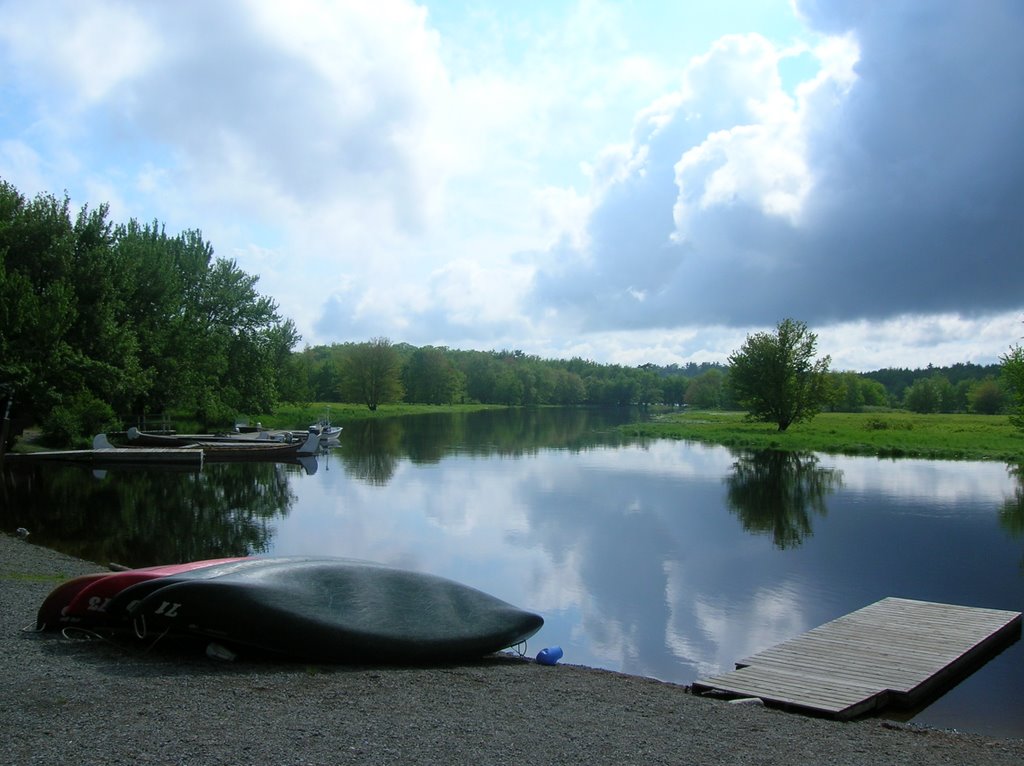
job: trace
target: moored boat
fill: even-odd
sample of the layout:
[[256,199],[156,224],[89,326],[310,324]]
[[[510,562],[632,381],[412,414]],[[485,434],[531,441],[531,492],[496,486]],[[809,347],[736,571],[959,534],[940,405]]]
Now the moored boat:
[[332,426],[328,418],[324,418],[316,423],[310,425],[308,429],[309,433],[317,433],[322,443],[333,439],[338,439],[342,430],[342,426]]
[[127,445],[139,447],[189,448],[202,448],[207,461],[243,460],[248,459],[258,460],[287,459],[303,455],[315,455],[319,450],[319,435],[311,433],[305,435],[304,439],[294,439],[289,442],[278,442],[265,437],[255,439],[232,436],[200,435],[167,435],[146,433],[132,427],[127,433]]

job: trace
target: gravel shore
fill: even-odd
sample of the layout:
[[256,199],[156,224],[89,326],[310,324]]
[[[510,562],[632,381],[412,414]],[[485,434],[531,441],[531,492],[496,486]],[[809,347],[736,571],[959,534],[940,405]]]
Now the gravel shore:
[[841,724],[759,707],[696,697],[680,686],[570,665],[544,666],[520,658],[500,656],[464,665],[427,668],[346,667],[248,661],[222,663],[160,645],[148,649],[32,632],[36,611],[49,592],[63,579],[104,569],[0,533],[0,764],[314,764],[857,764],[1024,764],[1024,741],[992,739],[870,720]]

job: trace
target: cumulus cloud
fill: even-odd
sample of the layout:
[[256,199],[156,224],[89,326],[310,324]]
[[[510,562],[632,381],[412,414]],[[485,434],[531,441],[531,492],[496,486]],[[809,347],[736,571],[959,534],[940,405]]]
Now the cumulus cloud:
[[[297,2],[287,7],[245,0],[230,0],[211,4],[41,3],[33,13],[9,3],[2,11],[8,59],[40,86],[63,88],[71,97],[46,100],[39,113],[62,125],[61,140],[72,140],[76,124],[88,125],[90,146],[79,145],[82,154],[118,147],[104,167],[92,167],[93,173],[139,173],[138,157],[161,163],[166,168],[164,196],[173,200],[176,187],[212,206],[222,215],[283,216],[299,210],[337,207],[343,201],[349,214],[410,231],[422,226],[437,185],[443,183],[443,140],[434,132],[432,99],[443,99],[446,86],[437,51],[438,37],[426,27],[426,11],[401,0],[373,4]],[[35,30],[51,28],[54,34],[39,35]],[[135,181],[145,189],[145,175]],[[94,119],[106,123],[98,131]],[[175,200],[183,206],[195,200]]]
[[[782,27],[722,36],[727,18],[696,45],[686,13],[667,14],[678,36],[602,0],[539,8],[494,6],[470,12],[442,3],[300,0],[286,5],[249,0],[168,4],[102,0],[0,0],[0,176],[28,194],[69,191],[73,205],[109,202],[113,219],[158,219],[172,231],[199,227],[219,255],[236,259],[313,344],[389,335],[393,340],[481,348],[513,347],[548,356],[580,356],[627,363],[723,360],[748,331],[793,315],[820,329],[823,350],[839,360],[845,341],[867,358],[900,363],[910,352],[876,353],[861,326],[949,328],[957,343],[931,343],[927,333],[906,333],[921,349],[963,358],[986,327],[1006,327],[1021,305],[1024,177],[1019,140],[1024,110],[1024,11],[1012,2],[801,2]],[[986,351],[994,360],[1006,342]]]
[[[421,240],[437,223],[448,182],[460,170],[458,138],[448,121],[454,97],[441,59],[439,35],[428,26],[426,9],[406,0],[320,2],[309,0],[283,5],[247,0],[169,5],[124,3],[113,0],[85,4],[51,0],[31,5],[0,1],[0,73],[0,80],[19,103],[0,122],[9,138],[0,147],[0,174],[29,194],[70,190],[73,204],[110,202],[114,218],[161,219],[172,230],[200,227],[219,255],[237,259],[242,267],[261,276],[260,288],[274,296],[308,336],[322,305],[344,297],[351,308],[367,301],[378,286],[404,280],[411,284],[438,267]],[[336,324],[323,338],[337,338],[358,322]]]
[[781,61],[791,53],[756,35],[726,37],[688,66],[680,88],[640,115],[631,142],[605,157],[595,178],[584,248],[565,245],[541,255],[534,293],[535,304],[584,329],[674,327],[711,323],[741,326],[773,324],[785,315],[822,323],[948,312],[977,316],[1022,305],[1024,220],[1018,213],[1024,200],[1024,148],[1017,139],[1024,124],[1024,56],[1024,10],[1013,3],[807,3],[800,7],[810,25],[828,36],[814,50],[820,73],[790,94],[779,75]]
[[134,5],[121,2],[84,4],[71,1],[52,4],[31,4],[15,10],[9,7],[3,10],[0,38],[8,55],[8,65],[38,85],[55,83],[75,108],[83,108],[101,101],[124,83],[136,77],[158,59],[163,47],[157,33],[147,25]]

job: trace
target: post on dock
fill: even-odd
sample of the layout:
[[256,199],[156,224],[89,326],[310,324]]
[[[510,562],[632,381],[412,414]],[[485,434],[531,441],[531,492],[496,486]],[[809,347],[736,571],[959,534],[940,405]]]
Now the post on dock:
[[7,441],[10,430],[10,414],[13,398],[13,393],[8,396],[3,420],[0,426],[0,463],[2,463],[6,450]]

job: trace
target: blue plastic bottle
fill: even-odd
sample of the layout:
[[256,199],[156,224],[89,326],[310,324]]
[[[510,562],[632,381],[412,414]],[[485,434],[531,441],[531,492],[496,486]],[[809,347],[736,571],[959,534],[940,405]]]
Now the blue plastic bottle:
[[548,665],[555,665],[563,657],[563,650],[559,645],[542,649],[537,655],[536,660],[539,664]]

